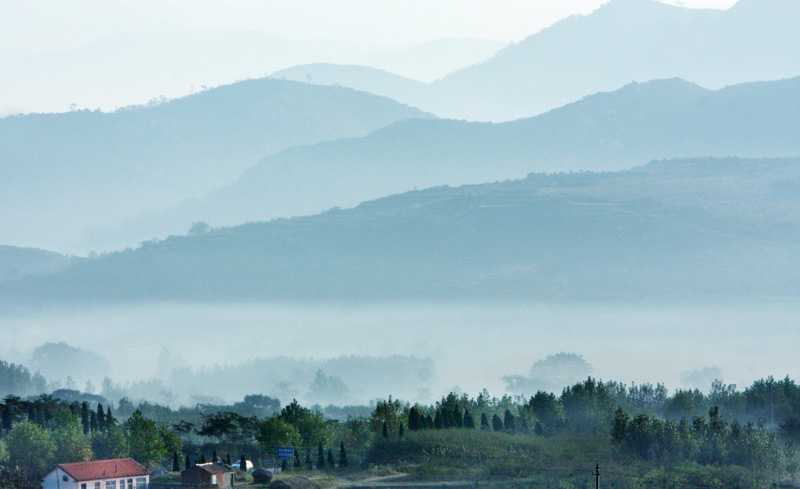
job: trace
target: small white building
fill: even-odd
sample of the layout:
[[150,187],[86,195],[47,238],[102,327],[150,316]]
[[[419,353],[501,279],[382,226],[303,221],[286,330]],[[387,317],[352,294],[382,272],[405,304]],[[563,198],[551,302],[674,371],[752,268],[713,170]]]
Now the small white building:
[[146,489],[149,484],[149,472],[140,464],[131,458],[104,460],[64,464],[60,464],[43,478],[42,489]]

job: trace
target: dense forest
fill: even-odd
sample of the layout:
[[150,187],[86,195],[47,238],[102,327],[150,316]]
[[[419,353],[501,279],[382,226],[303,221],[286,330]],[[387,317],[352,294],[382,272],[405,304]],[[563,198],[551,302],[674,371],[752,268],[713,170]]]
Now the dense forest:
[[[795,446],[800,440],[800,387],[788,375],[785,379],[762,378],[743,390],[715,381],[709,392],[678,389],[671,393],[663,384],[627,384],[590,378],[563,389],[560,395],[541,391],[532,396],[492,396],[485,390],[475,397],[455,392],[430,405],[412,404],[391,398],[373,401],[369,406],[307,406],[254,393],[231,405],[200,404],[176,409],[148,402],[135,403],[125,398],[113,405],[100,396],[67,389],[36,396],[6,395],[0,404],[0,459],[3,487],[36,487],[39,478],[57,463],[130,456],[149,467],[176,471],[198,461],[251,459],[257,466],[272,466],[275,446],[294,446],[294,460],[282,463],[284,471],[339,471],[381,466],[411,474],[414,480],[468,480],[497,486],[586,487],[592,467],[601,464],[604,484],[616,487],[759,487],[793,479],[800,466]],[[18,386],[44,381],[21,367],[6,363],[0,365],[3,383],[17,382]]]

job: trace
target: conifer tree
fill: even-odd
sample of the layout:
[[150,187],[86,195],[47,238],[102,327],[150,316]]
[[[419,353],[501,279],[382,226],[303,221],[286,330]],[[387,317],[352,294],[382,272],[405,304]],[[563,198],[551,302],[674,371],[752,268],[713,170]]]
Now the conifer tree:
[[88,434],[90,429],[90,423],[88,405],[86,402],[83,402],[81,406],[81,421],[83,428],[84,434]]
[[247,467],[246,458],[244,454],[241,454],[240,461],[240,470],[243,471],[247,472]]
[[97,432],[98,430],[98,422],[96,413],[92,410],[90,413],[90,428],[92,432]]
[[218,462],[218,459],[216,449],[213,449],[212,454],[212,463],[214,463]]
[[205,458],[204,453],[201,452],[200,458],[198,462],[198,464],[204,464],[206,463],[206,459]]
[[399,425],[398,436],[400,438],[402,438],[404,435],[404,427],[402,423]]
[[176,472],[180,471],[179,460],[177,452],[173,452],[173,456],[172,471]]
[[[281,471],[284,472],[288,471],[289,469],[289,465],[287,460],[282,460],[281,463]],[[259,465],[261,465],[260,463]]]
[[327,456],[327,463],[329,467],[334,468],[335,468],[335,462],[332,451],[331,449],[328,449]]
[[191,466],[191,460],[189,454],[186,454],[184,468],[185,466],[185,470],[188,470]]
[[474,429],[475,427],[474,420],[466,407],[465,410],[463,420],[463,424],[464,428]]
[[441,413],[438,409],[436,413],[434,420],[434,428],[437,429],[442,429],[444,428],[444,424]]
[[414,431],[421,429],[421,423],[419,411],[417,410],[416,405],[410,409],[408,419],[408,426],[409,430]]
[[489,425],[488,418],[486,414],[487,413],[482,413],[481,416],[481,427],[480,425],[481,430],[489,430]]
[[346,467],[348,464],[347,456],[344,443],[340,441],[339,467]]
[[106,413],[105,420],[106,426],[112,426],[116,424],[116,419],[113,417],[110,406],[106,406]]
[[10,414],[10,410],[7,406],[3,405],[2,413],[0,415],[0,425],[2,426],[2,430],[6,431],[10,431],[12,427],[11,417]]
[[105,431],[105,415],[102,404],[98,403],[96,416],[97,418],[98,431],[103,432]]
[[232,460],[229,452],[228,454],[227,452],[226,457],[226,462],[225,460],[226,465],[231,466],[232,464]]
[[453,413],[453,423],[454,427],[461,428],[463,428],[463,417],[457,404],[454,408]]
[[324,450],[322,442],[319,442],[318,448],[317,459],[317,465],[318,469],[321,469],[325,467],[325,461]]
[[516,431],[515,420],[514,416],[509,409],[505,409],[503,425],[505,431],[512,433]]
[[388,426],[386,422],[387,421],[384,421],[382,427],[382,433],[384,438],[388,438]]
[[496,414],[494,414],[492,418],[492,427],[494,431],[503,431],[504,427],[503,422],[500,417]]

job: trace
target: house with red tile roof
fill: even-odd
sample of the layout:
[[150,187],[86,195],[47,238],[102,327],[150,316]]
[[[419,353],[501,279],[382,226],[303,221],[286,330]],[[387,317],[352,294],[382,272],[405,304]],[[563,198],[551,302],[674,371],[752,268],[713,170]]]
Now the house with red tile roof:
[[149,484],[149,472],[140,464],[131,458],[116,459],[60,464],[43,478],[42,489],[146,489]]

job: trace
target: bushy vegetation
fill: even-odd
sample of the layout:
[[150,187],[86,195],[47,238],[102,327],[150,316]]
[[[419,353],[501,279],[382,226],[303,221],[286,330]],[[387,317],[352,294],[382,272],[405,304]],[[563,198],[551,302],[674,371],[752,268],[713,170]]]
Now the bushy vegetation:
[[177,409],[145,403],[119,403],[117,417],[100,402],[60,400],[48,395],[25,399],[7,395],[0,405],[0,459],[3,487],[29,487],[56,463],[129,456],[149,466],[175,470],[207,461],[253,460],[257,466],[277,464],[273,457],[276,447],[294,447],[293,460],[282,464],[286,471],[352,471],[373,464],[407,472],[419,480],[473,480],[499,487],[583,487],[594,480],[591,472],[599,462],[605,487],[761,487],[783,480],[793,480],[800,467],[795,445],[800,441],[800,389],[792,379],[761,379],[743,391],[715,382],[710,392],[676,390],[671,396],[663,385],[629,385],[589,378],[564,389],[560,395],[540,391],[530,397],[492,396],[485,390],[476,397],[451,393],[432,405],[412,405],[391,397],[373,402],[369,416],[349,416],[341,421],[328,417],[318,408],[303,407],[296,400],[280,408],[278,400],[254,394],[231,406],[199,406]]

